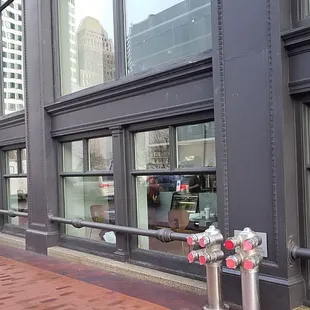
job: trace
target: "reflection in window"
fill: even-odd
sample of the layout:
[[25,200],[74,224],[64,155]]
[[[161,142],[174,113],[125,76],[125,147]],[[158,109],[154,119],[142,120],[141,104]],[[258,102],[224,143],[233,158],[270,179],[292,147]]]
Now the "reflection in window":
[[[179,232],[192,233],[203,231],[211,225],[217,225],[217,210],[216,195],[217,189],[215,169],[216,162],[215,157],[215,134],[214,122],[208,122],[181,126],[144,132],[135,133],[135,161],[137,220],[138,227],[146,229],[158,229],[167,227]],[[175,242],[164,244],[148,237],[138,236],[138,244],[141,249],[153,250],[181,255],[187,255],[191,249],[185,243]],[[139,170],[148,170],[152,169],[151,174],[145,175],[143,171],[139,174]],[[168,171],[170,169],[177,169],[177,174]]]
[[[26,149],[18,149],[5,152],[6,164],[6,170],[4,175],[6,186],[6,193],[7,209],[11,209],[15,211],[24,212],[28,212],[28,199],[27,178],[25,174],[27,170],[26,153]],[[8,223],[21,226],[27,229],[28,225],[28,218],[18,217],[13,218],[9,217],[8,219]]]
[[160,130],[151,131],[145,132],[140,132],[135,134],[135,167],[140,170],[147,169],[166,169],[170,167],[170,160],[169,137],[169,129],[162,129]]
[[89,159],[90,170],[92,171],[99,170],[110,170],[112,169],[113,161],[112,138],[113,137],[101,137],[103,138],[90,139],[88,143]]
[[[137,219],[139,228],[151,229],[170,228],[176,231],[186,233],[195,233],[204,231],[212,224],[217,225],[216,183],[216,176],[208,174],[172,175],[158,175],[155,174],[151,176],[139,176],[136,180],[137,210]],[[185,243],[179,242],[174,242],[166,244],[159,242],[152,238],[138,236],[139,248],[164,252],[181,255],[187,255],[191,249]]]
[[310,0],[299,0],[299,19],[301,19],[301,20],[306,18],[310,16]]
[[211,49],[212,45],[211,30],[211,11],[210,0],[168,0],[164,1],[152,0],[145,1],[141,7],[141,0],[127,0],[127,64],[129,73],[134,73],[155,67],[162,64],[176,60],[189,55]]
[[214,122],[205,123],[178,127],[177,128],[177,145],[178,167],[181,168],[204,167],[215,167],[216,162],[215,155],[215,131]]
[[65,143],[63,145],[63,171],[66,172],[82,172],[83,170],[83,141],[73,141],[75,142],[71,142]]
[[[64,216],[67,218],[81,218],[90,221],[115,224],[114,188],[113,167],[113,160],[112,137],[103,137],[63,143],[62,148],[63,167],[62,177],[64,204]],[[116,239],[114,232],[110,231],[85,228],[79,229],[69,226],[65,226],[65,232],[67,235],[99,241],[102,240],[114,244]],[[101,170],[100,175],[98,175],[98,170]],[[74,177],[70,174],[74,172]]]
[[[3,88],[3,104],[4,102],[3,113],[6,114],[12,113],[24,109],[24,84],[23,61],[24,54],[23,53],[23,41],[22,43],[23,34],[22,25],[23,27],[22,16],[23,16],[21,4],[23,0],[14,0],[13,5],[9,5],[1,14],[2,31],[2,35],[1,39],[2,43],[2,59],[1,59],[3,70],[3,80],[0,87]],[[18,85],[18,88],[13,86]]]
[[[89,221],[100,222],[112,224],[115,224],[114,190],[114,185],[113,176],[90,176],[82,177],[68,177],[64,178],[64,196],[65,218],[82,218]],[[112,243],[115,243],[115,235],[113,232],[102,230],[86,228],[76,229],[66,224],[66,235],[100,241],[101,240]]]
[[115,63],[114,46],[113,40],[114,36],[113,19],[113,0],[93,0],[90,5],[87,1],[81,0],[72,1],[66,0],[62,0],[58,2],[59,4],[59,19],[60,27],[59,26],[60,49],[61,89],[63,95],[74,92],[78,90],[114,80]]

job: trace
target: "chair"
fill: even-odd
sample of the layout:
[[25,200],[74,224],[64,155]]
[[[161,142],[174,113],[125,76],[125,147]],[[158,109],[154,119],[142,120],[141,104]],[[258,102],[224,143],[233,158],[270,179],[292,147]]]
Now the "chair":
[[[181,232],[185,232],[187,227],[189,223],[189,212],[185,210],[179,209],[171,209],[168,213],[168,223],[170,228],[175,231]],[[182,250],[184,254],[184,242],[182,242]],[[190,251],[190,247],[188,247],[188,251]]]

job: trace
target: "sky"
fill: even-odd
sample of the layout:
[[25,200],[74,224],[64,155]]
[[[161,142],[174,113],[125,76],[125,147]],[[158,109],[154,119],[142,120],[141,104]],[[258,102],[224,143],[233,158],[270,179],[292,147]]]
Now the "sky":
[[[108,33],[109,37],[113,39],[114,38],[113,19],[113,0],[76,0],[76,29],[84,17],[89,16],[93,17],[99,20],[103,27]],[[146,19],[150,14],[156,14],[174,5],[183,1],[184,0],[127,0],[127,6],[126,4],[127,12],[127,30],[132,22],[134,24]]]

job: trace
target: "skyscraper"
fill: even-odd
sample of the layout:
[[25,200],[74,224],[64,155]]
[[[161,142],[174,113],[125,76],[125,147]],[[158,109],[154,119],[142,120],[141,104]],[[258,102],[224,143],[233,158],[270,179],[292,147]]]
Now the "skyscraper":
[[77,32],[77,46],[79,70],[79,86],[83,88],[110,81],[114,79],[115,62],[114,51],[112,41],[108,36],[108,34],[103,28],[99,21],[92,17],[85,17],[80,23]]
[[8,6],[2,13],[2,30],[1,34],[2,38],[2,57],[3,79],[3,88],[4,114],[12,113],[24,109],[24,84],[23,61],[22,17],[22,0],[16,0]]

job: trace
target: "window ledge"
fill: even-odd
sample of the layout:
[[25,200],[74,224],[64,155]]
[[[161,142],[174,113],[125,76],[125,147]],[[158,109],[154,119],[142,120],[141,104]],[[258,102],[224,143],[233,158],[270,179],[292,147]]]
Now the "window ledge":
[[117,100],[128,97],[132,97],[145,92],[155,90],[161,86],[168,87],[172,85],[176,85],[199,78],[212,76],[212,53],[210,51],[192,57],[188,57],[181,62],[176,63],[166,66],[153,69],[133,75],[128,75],[123,77],[116,81],[91,87],[59,98],[56,102],[45,106],[46,111],[51,115],[55,115],[63,113],[67,111],[79,110],[84,108]]
[[23,124],[25,124],[25,111],[23,110],[18,112],[6,115],[0,117],[0,129],[2,129],[12,127]]
[[310,51],[310,26],[303,26],[305,27],[301,27],[282,33],[282,41],[283,39],[285,49],[288,51],[289,56],[293,56],[304,53]]

